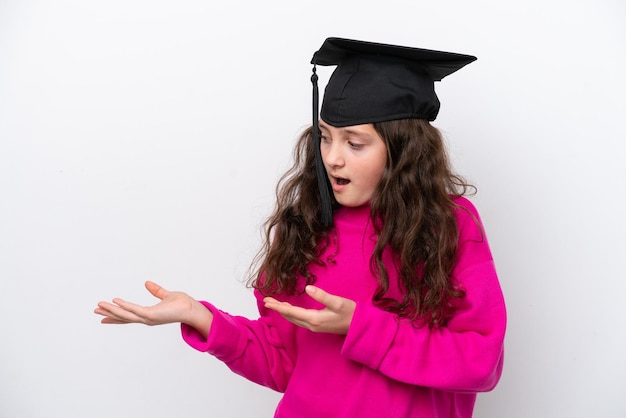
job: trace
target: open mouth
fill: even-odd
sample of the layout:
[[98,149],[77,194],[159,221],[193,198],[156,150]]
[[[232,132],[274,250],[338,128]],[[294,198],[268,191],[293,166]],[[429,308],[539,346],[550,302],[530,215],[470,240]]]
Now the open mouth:
[[338,185],[345,185],[351,182],[350,181],[350,180],[342,178],[336,177],[335,176],[335,180]]

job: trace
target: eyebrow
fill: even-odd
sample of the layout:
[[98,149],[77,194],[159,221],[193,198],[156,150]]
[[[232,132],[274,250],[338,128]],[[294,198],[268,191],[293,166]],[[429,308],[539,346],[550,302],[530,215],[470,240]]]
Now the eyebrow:
[[328,126],[323,122],[320,120],[318,123],[318,127],[321,129],[329,130]]
[[[367,138],[371,138],[371,135],[368,133],[353,129],[350,127],[340,127],[342,128],[337,128],[341,130],[346,134],[353,135],[358,137]],[[320,129],[327,130],[325,131],[330,131],[330,129],[328,125],[322,121],[320,120],[318,125]]]
[[343,131],[349,134],[350,134],[363,137],[369,137],[372,136],[368,133],[352,129],[348,128],[344,128]]

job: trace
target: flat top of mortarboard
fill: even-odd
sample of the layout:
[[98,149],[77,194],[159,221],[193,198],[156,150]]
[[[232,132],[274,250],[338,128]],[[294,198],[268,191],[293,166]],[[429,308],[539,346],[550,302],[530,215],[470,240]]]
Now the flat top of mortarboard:
[[399,59],[422,67],[431,77],[434,81],[438,81],[477,59],[475,56],[434,50],[393,45],[332,37],[325,40],[322,46],[313,56],[311,63],[324,66],[338,65],[347,57],[356,55],[374,57],[383,61],[387,59],[394,61]]

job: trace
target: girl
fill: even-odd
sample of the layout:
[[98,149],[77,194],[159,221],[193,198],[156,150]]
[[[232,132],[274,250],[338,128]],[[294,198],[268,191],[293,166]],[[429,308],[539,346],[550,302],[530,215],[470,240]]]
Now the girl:
[[266,242],[258,258],[258,270],[251,280],[261,316],[255,320],[229,315],[207,302],[199,302],[182,292],[171,292],[149,281],[146,289],[161,301],[147,308],[120,299],[99,303],[95,311],[108,324],[141,323],[152,325],[181,322],[183,340],[196,349],[214,355],[239,375],[283,393],[275,417],[471,417],[477,392],[491,390],[500,379],[505,329],[505,306],[487,241],[477,211],[463,195],[472,187],[451,172],[441,135],[429,122],[435,119],[439,106],[433,83],[476,59],[472,56],[333,38],[328,38],[312,60],[313,65],[338,65],[327,85],[319,119],[317,113],[317,78],[313,67],[314,101],[313,126],[302,135],[295,150],[295,163],[279,183],[276,209],[266,224]]

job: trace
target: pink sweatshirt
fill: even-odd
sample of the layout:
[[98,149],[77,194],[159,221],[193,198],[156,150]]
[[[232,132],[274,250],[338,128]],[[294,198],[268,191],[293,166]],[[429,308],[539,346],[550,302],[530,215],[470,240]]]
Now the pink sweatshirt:
[[[214,315],[211,333],[206,341],[190,326],[182,325],[183,339],[195,349],[214,355],[235,372],[250,380],[284,393],[274,417],[291,418],[348,418],[471,417],[477,393],[493,389],[501,376],[506,318],[505,305],[488,244],[475,209],[467,199],[461,198],[456,202],[468,210],[457,209],[460,238],[455,276],[466,291],[466,297],[447,326],[436,329],[418,327],[374,306],[371,299],[378,283],[370,271],[369,262],[376,240],[369,218],[369,207],[339,209],[335,214],[336,239],[323,256],[324,266],[312,265],[310,271],[318,277],[315,285],[331,293],[357,301],[356,309],[347,336],[317,333],[295,326],[276,313],[264,308],[261,295],[256,294],[260,317],[257,321],[230,315],[203,301]],[[320,309],[321,305],[306,295],[280,298],[302,307]],[[390,295],[398,294],[398,287],[390,286]],[[390,279],[394,279],[393,269],[389,268]],[[390,254],[385,263],[390,267]]]

